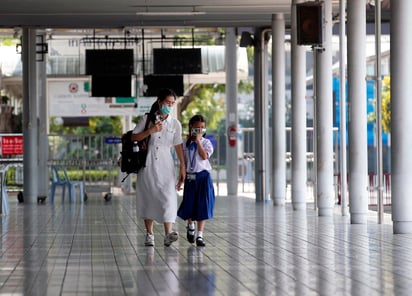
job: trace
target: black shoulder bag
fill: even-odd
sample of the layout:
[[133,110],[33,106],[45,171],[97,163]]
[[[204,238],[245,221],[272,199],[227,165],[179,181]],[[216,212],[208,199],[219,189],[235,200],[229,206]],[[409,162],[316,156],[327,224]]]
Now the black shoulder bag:
[[[132,141],[132,137],[133,129],[122,135],[122,146],[121,155],[119,161],[121,171],[128,174],[123,178],[122,182],[132,173],[138,173],[141,168],[145,167],[146,163],[148,144],[151,135],[139,141]],[[150,115],[148,114],[145,126],[144,131],[148,129],[148,126],[150,122]]]

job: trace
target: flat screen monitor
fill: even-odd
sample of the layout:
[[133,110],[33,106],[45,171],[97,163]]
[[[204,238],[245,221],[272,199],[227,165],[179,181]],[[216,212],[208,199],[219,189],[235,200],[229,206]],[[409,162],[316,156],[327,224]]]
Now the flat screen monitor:
[[202,69],[201,48],[153,48],[153,74],[202,74]]
[[92,97],[131,97],[133,92],[132,91],[132,76],[128,75],[92,75],[91,84],[91,93]]
[[175,92],[177,96],[182,96],[184,92],[183,79],[183,75],[145,75],[144,78],[144,83],[147,87],[147,88],[144,94],[146,96],[153,97],[157,97],[159,91],[163,88],[170,88]]
[[134,75],[134,66],[133,49],[106,49],[98,50],[92,49],[94,50],[86,50],[86,75]]

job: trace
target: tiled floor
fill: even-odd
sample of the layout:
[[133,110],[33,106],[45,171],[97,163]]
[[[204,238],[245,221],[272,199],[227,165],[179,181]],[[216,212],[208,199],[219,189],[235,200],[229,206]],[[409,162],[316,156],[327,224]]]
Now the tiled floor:
[[189,245],[185,238],[185,223],[179,219],[175,228],[181,233],[180,239],[169,248],[163,246],[162,225],[156,225],[155,232],[156,247],[144,247],[144,234],[142,221],[136,220],[133,196],[115,196],[107,204],[101,196],[90,196],[86,204],[62,204],[57,196],[54,204],[19,204],[14,199],[10,199],[10,215],[1,217],[0,266],[0,295],[273,295],[412,295],[412,235],[393,235],[390,223],[379,225],[372,214],[368,225],[350,225],[348,216],[342,217],[338,207],[333,218],[318,217],[311,204],[306,211],[298,212],[292,210],[289,203],[284,207],[275,207],[270,203],[256,203],[253,199],[242,197],[219,197],[216,204],[215,218],[206,224],[205,238],[207,245],[204,249]]

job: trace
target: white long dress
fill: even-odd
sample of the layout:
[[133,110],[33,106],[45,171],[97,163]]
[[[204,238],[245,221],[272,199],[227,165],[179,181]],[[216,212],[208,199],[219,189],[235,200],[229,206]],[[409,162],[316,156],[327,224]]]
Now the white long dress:
[[[159,223],[170,222],[174,223],[177,216],[177,201],[176,184],[177,182],[173,157],[171,148],[182,143],[182,130],[181,123],[176,119],[169,115],[163,123],[162,131],[151,134],[148,149],[148,153],[146,163],[146,167],[142,168],[137,175],[136,190],[136,207],[137,217],[145,219],[152,219]],[[144,116],[134,129],[133,133],[138,133],[143,131],[146,121],[147,116]]]

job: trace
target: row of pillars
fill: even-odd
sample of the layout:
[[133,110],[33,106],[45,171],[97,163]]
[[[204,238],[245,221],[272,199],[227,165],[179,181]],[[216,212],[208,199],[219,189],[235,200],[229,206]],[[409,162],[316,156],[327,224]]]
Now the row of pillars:
[[[408,81],[412,70],[411,43],[409,37],[412,33],[412,1],[399,0],[391,2],[391,48],[392,144],[392,216],[394,233],[412,233],[412,187],[408,186],[412,178],[410,172],[412,165],[410,150],[412,146],[412,137],[409,132],[412,128],[412,117],[409,113],[412,108],[412,84]],[[285,104],[285,70],[284,63],[285,25],[282,13],[273,16],[272,30],[272,111],[273,116],[271,137],[267,136],[266,113],[265,91],[264,50],[265,30],[256,30],[255,35],[255,159],[256,201],[267,201],[270,193],[274,205],[283,205],[286,197],[285,162],[284,108]],[[346,13],[348,34],[347,58],[348,104],[347,108],[349,121],[348,131],[349,177],[348,201],[351,223],[367,223],[368,217],[367,124],[366,93],[366,58],[365,54],[366,22],[365,1],[348,0]],[[332,53],[331,49],[332,27],[332,0],[326,0],[324,4],[324,38],[323,49],[315,51],[314,91],[315,113],[315,159],[316,181],[315,185],[316,205],[319,216],[333,216],[335,200],[333,181],[333,116],[332,83]],[[296,36],[296,16],[292,7],[292,56],[292,187],[291,191],[293,208],[298,211],[306,208],[306,60],[306,48],[297,45]],[[267,167],[267,156],[270,152],[272,156],[272,164]],[[268,141],[271,141],[272,151],[267,151]],[[269,185],[269,173],[272,181]],[[295,0],[293,6],[300,2]]]

